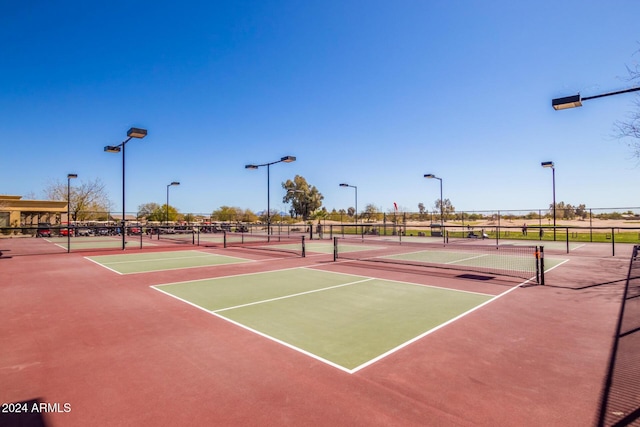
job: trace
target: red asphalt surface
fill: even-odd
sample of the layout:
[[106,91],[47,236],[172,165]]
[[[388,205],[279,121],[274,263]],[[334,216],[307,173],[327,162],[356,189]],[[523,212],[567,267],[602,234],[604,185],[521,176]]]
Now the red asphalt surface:
[[[357,267],[329,262],[329,256],[313,256],[240,264],[120,276],[84,258],[88,253],[17,256],[0,260],[0,404],[38,398],[61,411],[43,414],[48,426],[553,426],[589,426],[595,423],[611,350],[629,258],[628,254],[596,255],[586,251],[552,256],[571,260],[547,274],[547,285],[517,288],[485,306],[351,375],[223,320],[149,287],[158,284],[307,265],[349,273],[501,294],[518,282],[475,282],[453,279],[454,272],[428,274]],[[240,252],[210,249],[214,252],[242,256]]]

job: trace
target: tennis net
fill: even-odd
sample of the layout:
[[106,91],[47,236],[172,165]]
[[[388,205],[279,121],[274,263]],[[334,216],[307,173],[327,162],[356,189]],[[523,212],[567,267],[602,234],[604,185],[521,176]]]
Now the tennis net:
[[225,232],[223,244],[224,248],[239,248],[269,251],[273,251],[292,254],[303,257],[306,257],[305,244],[305,235],[283,235],[279,234],[275,235]]
[[533,281],[539,284],[544,284],[543,260],[544,249],[539,246],[519,246],[467,244],[451,244],[383,241],[369,240],[362,242],[356,242],[352,239],[334,238],[334,261],[345,260],[371,262],[423,267],[431,267],[515,277]]

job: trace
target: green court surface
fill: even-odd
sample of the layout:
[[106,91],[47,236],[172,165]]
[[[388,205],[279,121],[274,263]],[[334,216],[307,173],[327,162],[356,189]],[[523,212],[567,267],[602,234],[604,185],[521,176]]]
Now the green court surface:
[[[514,258],[509,260],[508,265],[504,263],[505,258],[500,256],[488,254],[480,254],[472,252],[452,251],[423,250],[414,252],[401,254],[382,256],[379,258],[384,258],[411,261],[416,261],[437,264],[444,264],[474,267],[482,267],[499,269],[504,268],[526,272],[536,268],[531,266],[535,263],[535,259]],[[566,261],[565,259],[545,258],[544,263],[546,271]]]
[[153,286],[157,290],[189,303],[240,326],[350,373],[354,372],[490,300],[496,296],[387,280],[301,268]]
[[108,269],[121,274],[129,274],[178,269],[212,266],[224,264],[251,262],[251,260],[240,258],[192,250],[180,251],[111,255],[85,257],[88,259]]
[[[93,237],[71,237],[71,250],[105,249],[122,247],[122,237],[104,236],[95,236]],[[55,237],[46,239],[45,240],[54,244],[66,250],[68,249],[68,244],[67,237]],[[137,248],[139,248],[141,241],[139,236],[131,236],[126,238],[126,246]],[[154,246],[156,245],[147,238],[142,240],[142,247],[148,247]]]
[[[533,240],[516,240],[514,239],[510,240],[507,238],[501,238],[500,241],[500,245],[505,246],[525,246],[536,245],[544,247],[547,250],[551,250],[566,251],[567,247],[567,242],[565,241]],[[582,242],[569,242],[569,250],[572,251],[580,248],[586,245]]]
[[[307,247],[307,251],[323,253],[333,253],[334,248],[333,241],[324,241],[326,242],[308,243],[306,245]],[[365,244],[340,244],[340,252],[352,252],[363,251],[378,250],[382,248],[379,246],[368,246]]]

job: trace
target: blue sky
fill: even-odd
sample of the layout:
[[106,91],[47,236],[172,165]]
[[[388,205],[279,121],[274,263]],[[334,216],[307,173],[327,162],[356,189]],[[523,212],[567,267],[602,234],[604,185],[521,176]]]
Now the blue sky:
[[285,210],[281,182],[301,174],[324,195],[324,206],[330,210],[354,206],[354,190],[338,186],[342,181],[358,186],[358,208],[371,203],[388,212],[395,202],[404,210],[417,211],[420,201],[431,210],[439,194],[439,181],[422,178],[428,172],[443,178],[444,195],[459,210],[540,209],[551,204],[551,171],[540,167],[541,160],[556,162],[556,200],[593,207],[640,207],[636,186],[640,170],[628,145],[612,137],[614,121],[624,119],[634,108],[634,93],[584,102],[583,108],[554,112],[550,99],[580,93],[587,96],[628,87],[626,67],[638,64],[640,2],[635,0],[605,1],[343,1],[124,1],[96,2],[31,0],[20,2],[0,1],[0,194],[40,196],[50,181],[66,182],[66,173],[78,173],[78,181],[100,179],[106,184],[115,211],[121,209],[121,156],[103,152],[103,146],[120,144],[131,126],[148,129],[148,137],[126,144],[126,211],[136,211],[140,203],[165,203],[167,184],[177,179],[182,185],[171,189],[171,203],[182,212],[207,213],[225,204],[258,211],[266,208],[267,169],[246,170],[244,164],[270,162],[289,154],[297,157],[297,162],[271,166],[271,208]]

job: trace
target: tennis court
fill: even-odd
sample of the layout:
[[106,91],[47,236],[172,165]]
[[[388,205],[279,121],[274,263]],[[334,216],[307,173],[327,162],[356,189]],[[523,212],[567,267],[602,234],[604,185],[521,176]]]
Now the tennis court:
[[343,274],[306,268],[296,268],[283,270],[152,286],[157,290],[202,309],[243,328],[347,372],[353,373],[421,338],[493,299],[496,295],[455,290],[357,275]]
[[[483,260],[504,248],[472,248],[481,244],[431,245],[348,239],[338,243],[338,260],[333,260],[334,243],[331,239],[305,241],[307,257],[298,256],[303,242],[256,240],[244,246],[162,246],[117,252],[110,249],[82,253],[32,254],[1,259],[3,274],[0,302],[5,321],[0,335],[8,348],[19,349],[0,356],[1,401],[16,402],[42,395],[47,402],[70,402],[72,413],[49,414],[54,425],[120,424],[153,425],[171,424],[240,425],[422,425],[431,423],[441,425],[589,425],[597,410],[619,303],[618,279],[626,274],[627,256],[567,254],[547,276],[547,286],[526,286],[527,280],[490,272],[476,273],[478,265],[465,265],[464,258]],[[41,239],[22,239],[19,244],[55,246]],[[535,253],[519,247],[528,263],[535,262]],[[150,402],[163,402],[162,410],[146,410]],[[545,270],[553,265],[552,258],[545,256]],[[504,247],[505,255],[523,258]]]
[[180,269],[204,267],[229,264],[251,262],[250,259],[241,258],[201,251],[189,250],[182,251],[158,252],[114,255],[106,255],[85,257],[89,260],[119,274],[131,274]]

